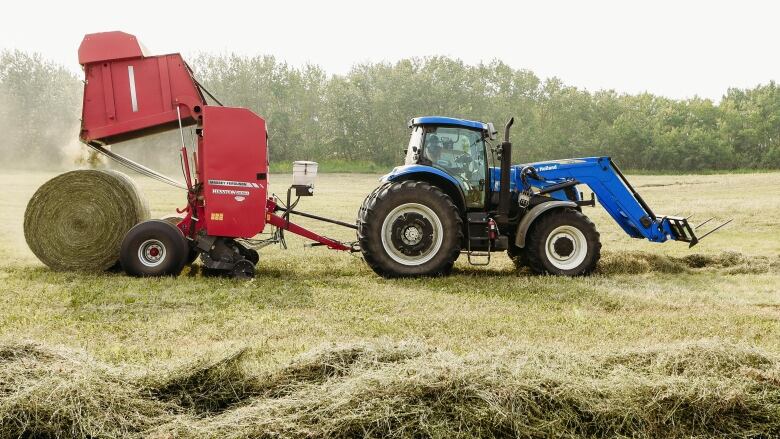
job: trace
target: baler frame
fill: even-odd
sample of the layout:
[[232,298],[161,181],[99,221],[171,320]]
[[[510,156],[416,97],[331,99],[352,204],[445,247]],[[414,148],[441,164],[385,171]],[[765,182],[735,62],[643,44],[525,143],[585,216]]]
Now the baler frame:
[[[87,146],[128,168],[164,183],[187,191],[187,205],[176,211],[185,217],[175,225],[187,241],[190,252],[200,252],[207,268],[229,270],[241,266],[240,274],[251,276],[257,253],[240,243],[262,233],[267,223],[281,231],[278,235],[283,243],[283,231],[288,231],[334,250],[357,251],[354,243],[346,243],[321,235],[290,221],[290,216],[295,214],[352,228],[357,227],[339,221],[291,210],[289,201],[283,208],[275,197],[267,194],[268,171],[267,134],[264,120],[247,109],[226,107],[196,80],[192,70],[179,54],[150,56],[145,53],[134,36],[119,31],[86,35],[79,49],[79,61],[86,73],[80,139]],[[178,128],[181,134],[181,157],[185,184],[110,150],[106,145]],[[192,155],[195,171],[194,179],[190,168],[190,158],[183,132],[184,126],[195,126],[198,146]],[[126,270],[133,274],[161,274],[153,271],[148,273],[140,266],[140,270]],[[218,105],[210,106],[203,95],[208,95]],[[252,261],[252,269],[247,267],[246,261]],[[161,225],[149,226],[158,230]]]

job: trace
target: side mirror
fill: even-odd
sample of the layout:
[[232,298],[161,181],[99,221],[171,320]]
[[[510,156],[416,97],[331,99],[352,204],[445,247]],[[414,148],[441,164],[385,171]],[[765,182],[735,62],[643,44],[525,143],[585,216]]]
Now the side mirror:
[[497,136],[498,133],[494,126],[495,125],[491,122],[487,123],[488,129],[488,136],[490,140],[495,140]]

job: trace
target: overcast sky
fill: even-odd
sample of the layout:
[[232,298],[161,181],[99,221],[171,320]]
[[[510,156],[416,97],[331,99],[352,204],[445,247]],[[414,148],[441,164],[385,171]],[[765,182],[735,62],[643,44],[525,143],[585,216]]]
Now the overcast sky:
[[106,1],[6,1],[0,16],[0,47],[40,52],[46,57],[78,69],[76,51],[84,33],[120,30],[135,34],[153,53],[181,52],[186,56],[202,51],[216,53],[271,54],[294,65],[316,63],[331,73],[346,73],[354,63],[369,61],[393,61],[408,57],[448,55],[472,64],[497,58],[514,67],[530,69],[543,78],[556,75],[566,83],[590,90],[609,89],[631,93],[646,91],[675,98],[702,96],[718,100],[729,86],[750,87],[780,77],[780,2],[767,1],[538,1],[534,2],[385,0],[365,1],[299,1],[295,0],[255,1]]

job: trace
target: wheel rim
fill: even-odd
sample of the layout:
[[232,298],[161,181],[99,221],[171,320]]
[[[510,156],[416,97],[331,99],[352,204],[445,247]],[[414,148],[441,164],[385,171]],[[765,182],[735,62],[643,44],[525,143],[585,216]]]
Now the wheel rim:
[[545,250],[547,258],[552,265],[557,268],[563,270],[570,270],[579,266],[585,259],[587,255],[587,240],[583,232],[575,227],[567,225],[556,227],[548,236],[545,245]]
[[138,258],[143,265],[149,267],[155,267],[161,264],[165,259],[167,253],[165,245],[160,241],[156,239],[150,239],[145,241],[139,246],[138,253]]
[[395,208],[387,215],[382,225],[381,233],[382,245],[393,260],[401,264],[410,266],[421,265],[431,260],[438,252],[442,245],[443,239],[443,228],[440,220],[433,210],[426,206],[416,203],[406,203]]

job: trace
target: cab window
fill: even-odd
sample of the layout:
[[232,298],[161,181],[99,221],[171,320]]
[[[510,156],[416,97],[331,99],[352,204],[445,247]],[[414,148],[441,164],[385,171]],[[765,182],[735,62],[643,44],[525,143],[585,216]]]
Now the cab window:
[[486,166],[485,159],[485,151],[482,133],[479,131],[453,127],[425,127],[423,137],[423,155],[431,165],[443,170],[457,179],[460,183],[466,197],[466,203],[468,208],[480,208],[484,206]]

